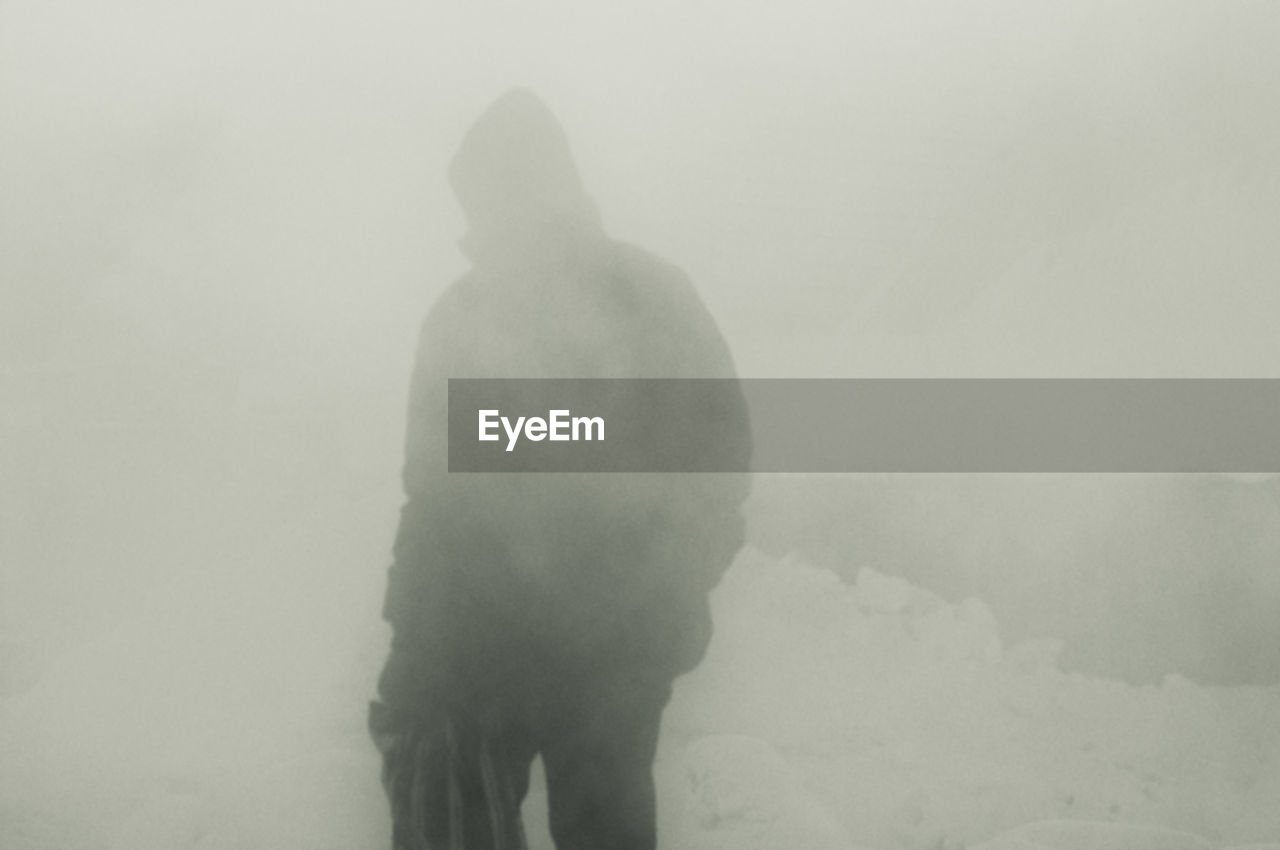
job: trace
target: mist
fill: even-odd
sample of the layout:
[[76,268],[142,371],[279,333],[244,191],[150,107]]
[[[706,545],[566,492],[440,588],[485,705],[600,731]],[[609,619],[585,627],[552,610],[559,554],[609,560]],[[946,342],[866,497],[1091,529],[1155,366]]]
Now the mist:
[[[207,643],[226,675],[244,671],[243,715],[272,680],[271,659],[304,672],[337,663],[358,683],[315,698],[357,707],[367,697],[385,639],[377,612],[398,507],[406,393],[417,330],[430,303],[468,267],[458,245],[466,224],[446,181],[447,164],[482,107],[512,85],[537,91],[565,127],[587,189],[612,236],[651,249],[687,271],[724,332],[743,377],[1280,377],[1280,147],[1280,7],[1264,2],[1017,3],[795,3],[764,11],[726,4],[653,4],[626,12],[587,2],[432,4],[67,2],[0,5],[0,691],[69,687],[89,650],[157,619]],[[1177,676],[1208,685],[1271,685],[1280,680],[1280,483],[1265,476],[759,477],[749,511],[748,542],[773,558],[794,554],[853,583],[863,568],[908,580],[953,605],[974,596],[990,607],[1004,641],[1061,640],[1060,667],[1137,684]],[[294,635],[258,667],[235,657],[268,623]],[[183,659],[142,640],[101,678],[143,676],[127,661],[156,650],[158,680]],[[214,733],[190,752],[213,752],[226,742]],[[240,644],[225,611],[244,611]]]

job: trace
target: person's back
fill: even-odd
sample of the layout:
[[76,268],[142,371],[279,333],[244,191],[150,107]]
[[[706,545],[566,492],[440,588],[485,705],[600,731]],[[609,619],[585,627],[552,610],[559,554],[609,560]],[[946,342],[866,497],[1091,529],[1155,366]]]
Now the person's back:
[[[394,630],[393,648],[371,716],[371,729],[385,756],[384,778],[392,802],[397,849],[440,845],[461,820],[465,847],[497,846],[490,811],[515,821],[533,757],[541,753],[547,770],[552,830],[558,847],[653,847],[654,815],[650,771],[660,718],[673,678],[697,665],[711,635],[706,596],[743,541],[739,504],[746,494],[746,476],[582,474],[447,474],[447,378],[637,378],[733,377],[728,350],[691,285],[675,267],[606,237],[576,175],[567,144],[550,113],[533,95],[517,90],[501,98],[472,128],[451,168],[451,181],[472,226],[463,246],[474,268],[442,296],[424,322],[411,392],[404,475],[406,495],[384,611]],[[719,411],[715,440],[733,446],[745,468],[749,439],[744,408],[735,403]],[[448,815],[450,774],[457,806]]]

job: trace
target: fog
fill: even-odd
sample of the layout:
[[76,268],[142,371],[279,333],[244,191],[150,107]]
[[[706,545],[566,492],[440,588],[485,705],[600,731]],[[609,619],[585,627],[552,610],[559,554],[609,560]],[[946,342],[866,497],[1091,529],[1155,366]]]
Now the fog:
[[[515,84],[537,91],[561,120],[608,233],[656,252],[687,271],[720,324],[744,377],[1280,377],[1280,53],[1280,7],[1268,2],[848,3],[801,1],[766,10],[725,3],[652,3],[633,11],[586,3],[174,3],[6,2],[0,4],[0,672],[4,692],[24,693],[74,651],[141,619],[175,585],[264,569],[258,604],[288,624],[300,587],[349,599],[353,610],[319,654],[372,628],[394,528],[409,368],[424,310],[468,266],[457,245],[466,226],[445,178],[449,160],[470,124],[493,98]],[[1174,672],[1202,683],[1272,683],[1280,679],[1280,482],[1209,476],[759,477],[748,511],[750,543],[775,556],[793,552],[852,581],[864,567],[907,578],[951,602],[982,597],[1007,640],[1061,639],[1063,667],[1145,683]],[[271,557],[319,527],[352,563],[331,588],[297,559],[276,576]]]

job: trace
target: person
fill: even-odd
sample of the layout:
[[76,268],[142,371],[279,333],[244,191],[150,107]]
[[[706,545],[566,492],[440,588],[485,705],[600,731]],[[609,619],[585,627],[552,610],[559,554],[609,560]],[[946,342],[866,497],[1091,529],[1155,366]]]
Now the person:
[[[449,169],[450,182],[471,226],[461,245],[473,267],[434,304],[422,327],[411,385],[403,482],[405,495],[382,614],[392,627],[392,644],[369,715],[370,732],[383,757],[383,784],[391,803],[394,849],[523,847],[519,813],[534,758],[541,755],[546,778],[551,836],[558,850],[650,850],[657,844],[653,768],[661,718],[675,678],[699,664],[713,630],[707,597],[745,539],[740,506],[749,489],[746,474],[502,473],[468,474],[447,472],[447,379],[464,377],[551,378],[734,378],[734,365],[725,341],[684,273],[646,251],[608,238],[579,178],[565,135],[545,104],[519,88],[500,97],[470,129]],[[751,447],[745,404],[736,390],[698,406],[706,452],[718,452],[723,467],[745,470]]]

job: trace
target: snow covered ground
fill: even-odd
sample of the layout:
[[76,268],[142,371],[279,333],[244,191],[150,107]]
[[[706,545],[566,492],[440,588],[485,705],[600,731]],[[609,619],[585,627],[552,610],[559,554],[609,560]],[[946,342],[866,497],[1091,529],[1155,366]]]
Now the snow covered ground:
[[[805,563],[744,551],[714,596],[717,635],[704,666],[680,681],[667,715],[657,769],[664,848],[763,850],[787,848],[979,848],[985,850],[1217,848],[1280,840],[1280,687],[1209,688],[1176,678],[1148,688],[1061,673],[1051,644],[1004,647],[988,609],[976,600],[953,605],[910,584],[864,568],[854,586]],[[0,699],[0,846],[9,850],[201,850],[386,847],[388,833],[376,759],[362,729],[365,707],[388,637],[377,617],[394,497],[352,494],[317,500],[263,546],[216,571],[191,570],[159,589],[128,624],[57,658],[32,690]],[[536,785],[525,808],[535,849],[547,850],[543,791]]]
[[[1203,836],[1209,847],[1280,837],[1280,688],[1206,688],[1172,677],[1158,687],[1138,687],[1058,672],[1051,643],[1003,647],[987,607],[974,599],[954,606],[905,582],[864,569],[852,588],[814,567],[790,561],[779,562],[744,552],[716,595],[717,638],[706,664],[685,682],[668,719],[668,752],[687,740],[691,775],[709,772],[722,784],[761,774],[766,757],[786,764],[796,777],[791,789],[844,837],[832,846],[944,848],[976,845],[1003,831],[1041,820],[1101,821],[1163,827]],[[727,795],[726,805],[715,791],[693,796],[707,823],[749,834],[764,802]],[[1044,846],[1102,847],[1107,829],[1076,827],[1071,837]],[[735,846],[806,846],[769,837],[758,843],[739,840]],[[798,806],[769,822],[790,823],[803,808]],[[698,846],[675,839],[670,846]],[[1122,841],[1115,846],[1148,846]]]

